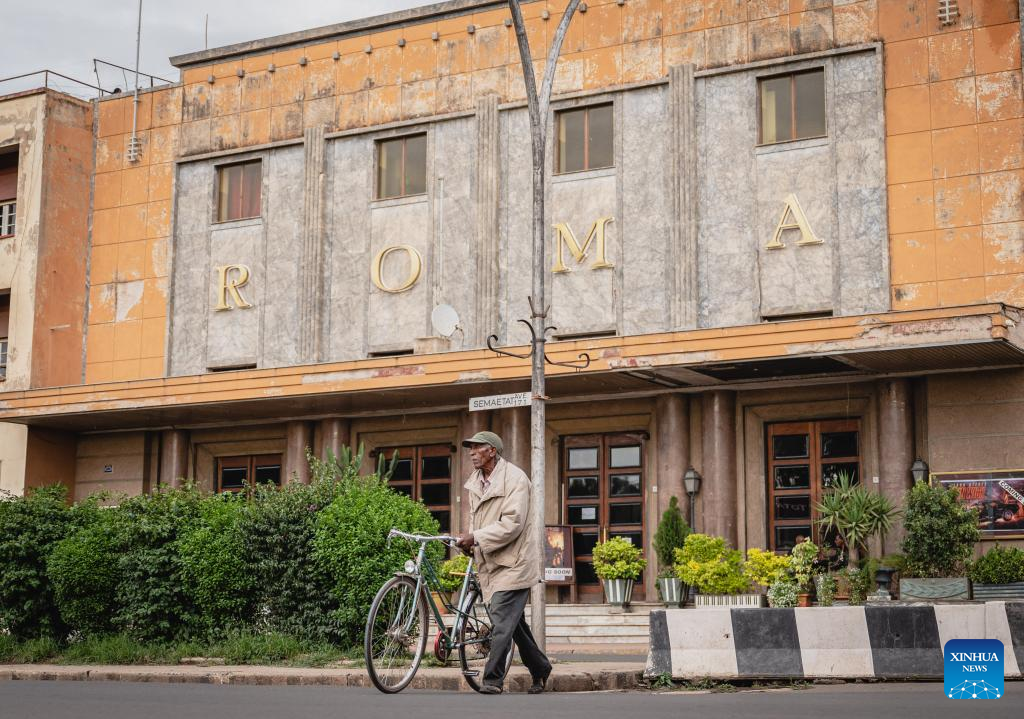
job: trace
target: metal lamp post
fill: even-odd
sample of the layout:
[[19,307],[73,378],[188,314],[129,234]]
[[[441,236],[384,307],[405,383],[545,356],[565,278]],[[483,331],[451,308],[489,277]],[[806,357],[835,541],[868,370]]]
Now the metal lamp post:
[[927,464],[919,456],[913,463],[910,470],[915,483],[924,482],[928,476],[929,468]]
[[690,525],[692,530],[696,530],[695,523],[695,498],[699,491],[702,477],[691,465],[684,474],[683,481],[685,490],[689,498],[690,520]]

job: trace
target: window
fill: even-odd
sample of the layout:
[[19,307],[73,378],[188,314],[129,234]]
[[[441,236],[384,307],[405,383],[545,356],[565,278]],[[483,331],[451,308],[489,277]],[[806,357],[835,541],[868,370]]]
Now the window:
[[822,137],[826,135],[824,68],[816,70],[761,79],[759,83],[760,123],[760,144],[771,144],[807,138]]
[[6,377],[8,349],[9,323],[10,296],[9,292],[0,293],[0,380]]
[[557,173],[567,173],[609,167],[613,166],[613,105],[608,104],[578,109],[562,111],[557,114]]
[[773,423],[767,427],[767,461],[769,545],[774,551],[787,552],[797,543],[808,537],[820,544],[830,545],[830,538],[821,536],[814,505],[821,501],[824,491],[844,473],[857,482],[860,478],[859,421],[855,419],[812,422]]
[[0,237],[14,235],[16,231],[16,205],[18,174],[18,147],[5,149],[0,155]]
[[385,463],[389,462],[397,449],[398,459],[394,471],[389,479],[391,489],[422,502],[438,522],[442,533],[449,532],[451,527],[452,494],[451,470],[453,449],[450,444],[413,447],[388,448],[379,450],[379,454],[385,458]]
[[221,222],[258,217],[261,216],[262,160],[256,160],[237,164],[218,167],[218,202],[217,221]]
[[16,228],[16,201],[12,201],[0,202],[0,237],[14,235]]
[[377,142],[377,199],[385,199],[426,193],[426,133],[387,140]]
[[282,456],[278,454],[226,457],[218,458],[217,487],[217,492],[243,492],[250,493],[257,484],[268,484],[281,485],[282,463]]

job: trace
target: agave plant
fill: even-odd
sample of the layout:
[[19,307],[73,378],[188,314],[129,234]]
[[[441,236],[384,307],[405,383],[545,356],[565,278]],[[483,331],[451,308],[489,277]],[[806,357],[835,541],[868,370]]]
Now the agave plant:
[[887,497],[867,489],[854,482],[850,474],[841,471],[837,478],[815,506],[818,517],[817,523],[827,532],[833,531],[841,538],[849,550],[848,564],[853,567],[859,558],[860,548],[872,537],[877,534],[883,536],[890,530],[899,511]]

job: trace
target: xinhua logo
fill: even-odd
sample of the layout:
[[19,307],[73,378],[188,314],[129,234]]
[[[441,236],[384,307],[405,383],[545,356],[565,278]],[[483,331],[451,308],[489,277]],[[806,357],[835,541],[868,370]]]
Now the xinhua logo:
[[947,641],[944,650],[944,689],[947,697],[953,699],[997,699],[1002,697],[1004,692],[1004,667],[1003,663],[1004,649],[1002,641],[991,639],[967,640],[960,639]]

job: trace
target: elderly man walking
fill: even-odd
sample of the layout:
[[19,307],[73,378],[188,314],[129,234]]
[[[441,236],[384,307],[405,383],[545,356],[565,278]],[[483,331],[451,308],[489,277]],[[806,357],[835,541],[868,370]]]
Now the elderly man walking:
[[531,510],[531,482],[525,471],[503,459],[503,442],[496,433],[483,431],[463,441],[463,446],[469,448],[474,471],[465,485],[470,499],[470,532],[459,539],[458,546],[465,551],[473,551],[483,594],[493,623],[491,643],[480,692],[498,695],[502,690],[506,666],[505,660],[514,640],[521,658],[534,679],[528,693],[535,694],[543,692],[552,669],[551,663],[538,646],[525,619],[524,611],[532,586],[542,581],[537,538]]

